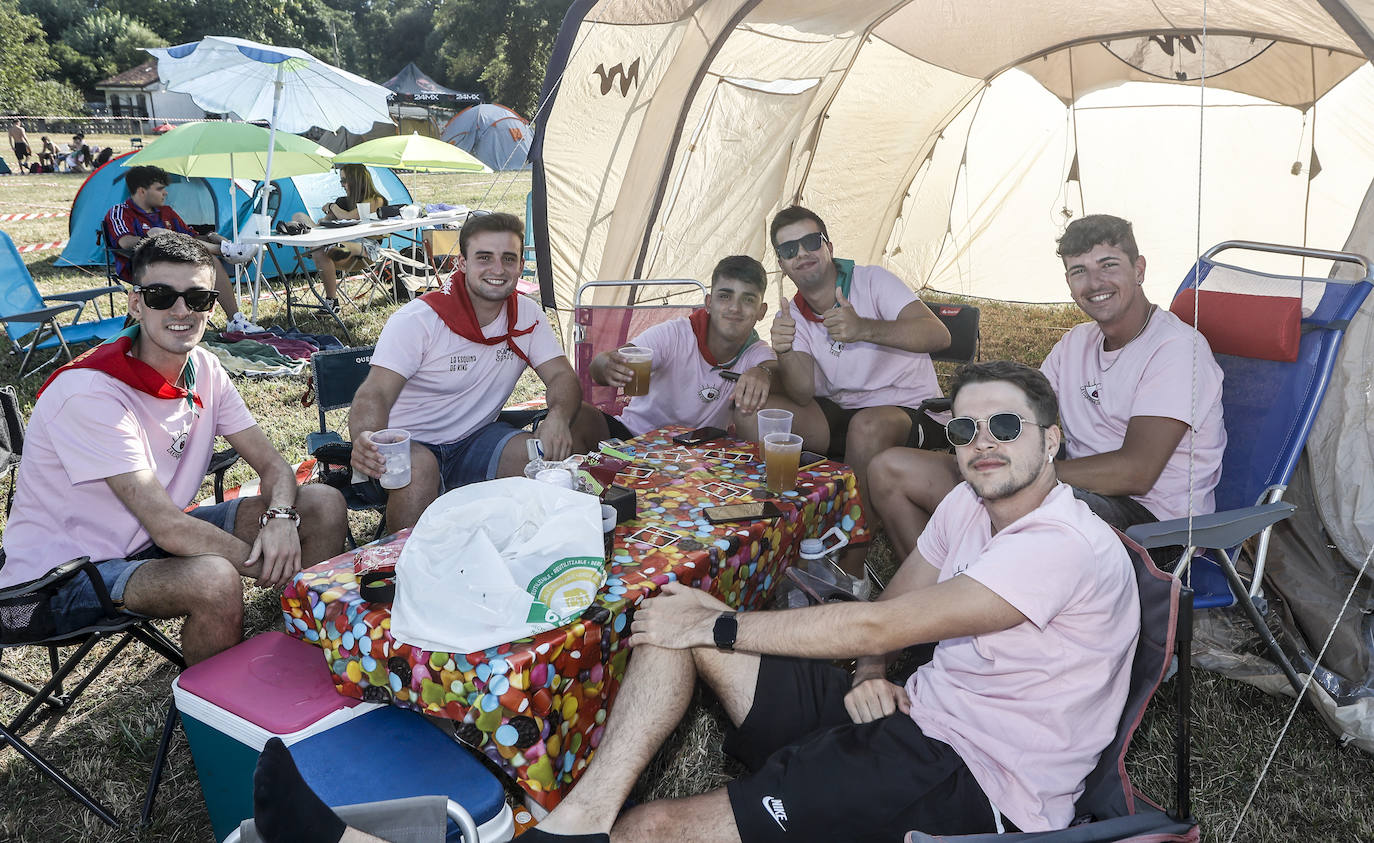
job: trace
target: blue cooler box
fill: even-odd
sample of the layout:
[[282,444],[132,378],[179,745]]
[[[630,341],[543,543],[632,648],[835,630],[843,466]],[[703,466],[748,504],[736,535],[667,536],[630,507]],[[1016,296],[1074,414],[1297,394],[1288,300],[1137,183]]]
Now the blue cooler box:
[[276,631],[264,633],[185,670],[173,683],[174,697],[190,747],[216,840],[222,841],[244,819],[253,816],[252,780],[258,757],[267,740],[276,735],[289,745],[383,706],[365,703],[337,694],[322,650]]
[[[502,781],[469,751],[417,712],[386,706],[292,745],[291,754],[303,778],[327,805],[340,806],[416,796],[445,795],[468,811],[477,826],[481,843],[504,843],[514,835],[513,812],[505,802]],[[462,839],[456,824],[449,820],[446,840],[457,841]]]

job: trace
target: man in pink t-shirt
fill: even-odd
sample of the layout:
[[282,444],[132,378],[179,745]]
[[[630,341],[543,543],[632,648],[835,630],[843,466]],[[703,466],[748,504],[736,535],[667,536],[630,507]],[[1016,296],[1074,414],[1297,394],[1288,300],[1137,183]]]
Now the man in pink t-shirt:
[[[116,609],[159,618],[186,617],[180,641],[188,665],[238,643],[242,635],[242,578],[249,575],[266,587],[285,585],[298,570],[342,551],[347,512],[338,492],[323,485],[297,487],[294,473],[252,418],[215,356],[197,347],[215,302],[213,259],[200,244],[183,234],[166,233],[144,239],[135,249],[128,312],[139,324],[57,371],[40,392],[28,429],[13,508],[5,530],[0,586],[27,582],[76,557],[90,555]],[[185,511],[199,491],[217,436],[223,436],[261,477],[261,494]],[[78,574],[55,595],[52,605],[61,632],[87,627],[105,615],[91,580]]]
[[[1058,393],[1066,443],[1056,472],[1097,515],[1121,530],[1135,524],[1187,515],[1212,513],[1226,440],[1221,404],[1222,373],[1205,338],[1172,314],[1149,302],[1143,290],[1146,261],[1137,248],[1130,222],[1110,215],[1089,215],[1069,224],[1058,244],[1072,298],[1092,321],[1074,327],[1057,343],[1040,367]],[[896,553],[910,553],[932,510],[960,480],[954,462],[944,455],[894,448],[873,461],[875,504],[883,515]]]
[[[711,289],[703,308],[686,317],[652,326],[624,346],[652,349],[650,389],[646,395],[635,397],[618,417],[605,415],[609,433],[625,439],[668,425],[727,428],[732,422],[732,413],[751,415],[768,401],[776,364],[773,352],[755,333],[755,326],[766,312],[766,271],[753,257],[739,255],[723,258],[713,270]],[[617,349],[600,353],[590,364],[591,378],[599,384],[624,388],[635,375]]]
[[[1055,475],[1054,456],[1061,443],[1054,393],[1042,373],[1020,364],[997,362],[967,365],[955,376],[950,434],[965,481],[936,511],[930,528],[879,599],[783,611],[737,612],[704,591],[672,582],[637,610],[631,628],[632,658],[595,758],[574,788],[528,838],[532,842],[568,840],[587,841],[668,839],[690,823],[693,840],[898,840],[910,829],[940,835],[988,832],[1013,825],[1029,832],[1067,827],[1085,779],[1117,732],[1127,694],[1140,613],[1133,569],[1122,543]],[[697,676],[712,686],[733,724],[725,747],[751,770],[746,776],[703,795],[647,802],[620,814],[630,790],[691,700]],[[885,678],[889,655],[918,643],[938,642],[933,660],[900,685]],[[858,658],[853,677],[827,660]]]
[[[862,501],[869,502],[869,463],[878,453],[896,446],[945,448],[940,424],[916,408],[926,399],[941,395],[929,353],[949,346],[950,334],[943,324],[900,279],[878,266],[856,266],[853,261],[836,259],[824,222],[813,212],[797,205],[779,211],[770,224],[770,237],[783,272],[798,288],[788,312],[780,312],[773,322],[771,343],[778,360],[779,382],[767,406],[793,411],[793,432],[801,435],[809,449],[842,459],[854,469]],[[863,551],[860,547],[843,559],[842,565],[852,576],[863,577]],[[757,435],[753,417],[740,419],[740,434],[747,439]],[[869,526],[879,526],[878,514],[869,508]],[[855,584],[866,595],[866,581]]]
[[388,319],[372,357],[370,373],[354,397],[349,419],[353,469],[379,479],[386,466],[370,436],[385,428],[403,429],[411,435],[411,483],[387,492],[387,529],[393,532],[414,525],[427,506],[442,492],[471,482],[520,475],[528,462],[527,441],[532,437],[497,418],[526,367],[532,368],[545,385],[548,413],[537,432],[545,459],[559,460],[594,448],[604,427],[599,411],[583,403],[580,383],[537,304],[514,291],[523,267],[523,223],[510,213],[471,215],[460,231],[458,269],[441,290],[405,305]]

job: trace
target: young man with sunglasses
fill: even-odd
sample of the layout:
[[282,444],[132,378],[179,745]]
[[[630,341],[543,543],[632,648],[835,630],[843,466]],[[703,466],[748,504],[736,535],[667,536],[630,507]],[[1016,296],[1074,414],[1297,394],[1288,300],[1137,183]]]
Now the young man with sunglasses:
[[[285,585],[301,568],[338,554],[344,545],[346,510],[339,492],[321,484],[297,488],[293,471],[256,424],[216,357],[198,346],[215,300],[213,258],[199,243],[182,234],[168,233],[146,238],[134,250],[129,308],[136,325],[57,370],[41,389],[29,425],[12,512],[4,534],[5,564],[0,570],[0,586],[27,582],[80,555],[96,560],[102,588],[83,576],[74,577],[52,600],[60,631],[79,629],[104,616],[99,587],[118,610],[161,618],[186,617],[180,638],[187,663],[197,662],[238,643],[242,635],[242,575],[269,587]],[[185,511],[199,492],[218,436],[223,436],[261,477],[261,494]]]
[[582,403],[581,386],[539,306],[515,291],[523,266],[523,223],[510,213],[470,215],[460,232],[457,269],[437,292],[428,293],[393,313],[384,327],[371,360],[371,371],[355,395],[350,414],[353,469],[372,478],[380,478],[386,465],[370,435],[385,428],[400,428],[411,436],[411,483],[387,492],[387,527],[391,532],[414,525],[429,504],[442,492],[471,482],[521,475],[529,459],[527,443],[532,436],[497,418],[521,375],[531,367],[544,384],[548,411],[537,432],[545,459],[558,460],[593,449],[605,427],[598,410]]
[[[1213,491],[1219,479],[1226,438],[1221,409],[1222,374],[1204,337],[1171,313],[1150,302],[1143,291],[1146,260],[1139,252],[1130,222],[1111,215],[1089,215],[1070,224],[1057,244],[1071,296],[1091,321],[1073,327],[1055,346],[1040,367],[1058,393],[1065,430],[1065,448],[1057,464],[1057,473],[1100,518],[1123,530],[1130,525],[1216,510]],[[908,553],[936,505],[960,481],[954,465],[946,456],[895,448],[873,461],[874,504],[882,514],[896,553]]]
[[[224,238],[217,233],[201,236],[189,227],[167,202],[168,174],[159,167],[146,165],[129,168],[124,176],[130,198],[110,209],[103,220],[103,230],[106,241],[113,249],[132,250],[146,237],[166,232],[182,233],[198,240],[211,254],[219,255]],[[227,320],[226,332],[257,333],[265,330],[252,322],[241,312],[226,270],[219,261],[213,261],[214,287]],[[115,273],[128,284],[133,282],[130,257],[114,252]]]
[[[1065,828],[1074,816],[1074,799],[1116,731],[1127,693],[1140,613],[1133,569],[1120,540],[1055,477],[1054,456],[1061,442],[1054,393],[1042,374],[1018,363],[996,362],[964,366],[952,384],[957,465],[965,480],[940,507],[918,546],[877,601],[739,614],[704,591],[673,582],[639,608],[631,626],[632,658],[595,757],[573,790],[526,838],[529,842],[690,839],[699,841],[897,840],[913,828],[936,835]],[[687,798],[651,801],[620,812],[633,785],[688,706],[698,676],[713,688],[732,723],[725,745],[751,772],[723,788]],[[911,645],[938,642],[932,659],[899,685],[885,678],[889,656]],[[828,660],[858,658],[853,677]]]
[[[650,388],[647,395],[633,398],[619,416],[605,416],[610,434],[626,439],[666,425],[726,428],[732,421],[732,412],[749,415],[762,408],[769,397],[775,356],[754,330],[766,312],[766,272],[759,260],[738,254],[721,259],[713,270],[711,286],[705,305],[685,317],[652,326],[631,340],[627,347],[653,349]],[[597,384],[624,388],[635,375],[617,349],[600,353],[591,363],[590,375]]]
[[[778,381],[767,406],[794,412],[793,432],[802,435],[806,448],[842,459],[853,468],[863,501],[869,501],[869,463],[874,456],[893,446],[945,447],[940,424],[917,409],[923,400],[941,395],[929,353],[947,347],[951,339],[948,330],[903,281],[881,267],[856,265],[854,261],[835,258],[825,224],[812,210],[794,205],[777,213],[770,226],[770,236],[782,271],[798,288],[788,311],[776,315],[770,341],[778,359]],[[841,562],[856,579],[855,590],[866,596],[861,547]],[[740,434],[749,439],[757,434],[754,417],[739,418]],[[878,525],[876,512],[870,523]]]

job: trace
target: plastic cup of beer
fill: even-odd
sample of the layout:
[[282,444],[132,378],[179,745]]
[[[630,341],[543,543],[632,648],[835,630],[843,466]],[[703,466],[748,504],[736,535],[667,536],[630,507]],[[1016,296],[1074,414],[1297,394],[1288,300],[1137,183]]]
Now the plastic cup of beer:
[[800,435],[788,433],[770,433],[764,437],[763,448],[768,490],[778,492],[788,492],[795,490],[803,439]]
[[649,348],[630,347],[621,349],[619,353],[625,363],[634,373],[632,379],[623,388],[623,394],[627,396],[642,396],[648,394],[650,384],[653,350]]
[[763,443],[767,435],[773,433],[791,433],[793,418],[793,412],[779,409],[764,409],[756,413],[759,441]]
[[385,471],[378,481],[383,489],[398,489],[407,486],[411,480],[410,433],[401,429],[384,429],[371,434],[371,440],[378,450],[385,464]]

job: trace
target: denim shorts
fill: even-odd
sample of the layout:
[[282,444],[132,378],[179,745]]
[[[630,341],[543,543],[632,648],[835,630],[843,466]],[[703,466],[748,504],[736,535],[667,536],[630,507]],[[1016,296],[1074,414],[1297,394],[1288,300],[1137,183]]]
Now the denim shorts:
[[[51,604],[59,634],[76,630],[95,623],[104,617],[104,610],[89,578],[83,574],[78,574],[53,596]],[[105,584],[116,610],[124,611],[123,599],[128,580],[136,569],[148,561],[173,556],[153,543],[129,557],[96,562],[96,568]],[[186,514],[233,533],[238,506],[242,499],[236,498],[218,504],[199,506]],[[130,616],[139,616],[129,611]]]
[[489,480],[496,477],[502,451],[509,440],[522,431],[506,422],[498,420],[478,429],[462,440],[446,444],[421,443],[433,453],[439,465],[441,493],[475,482]]

